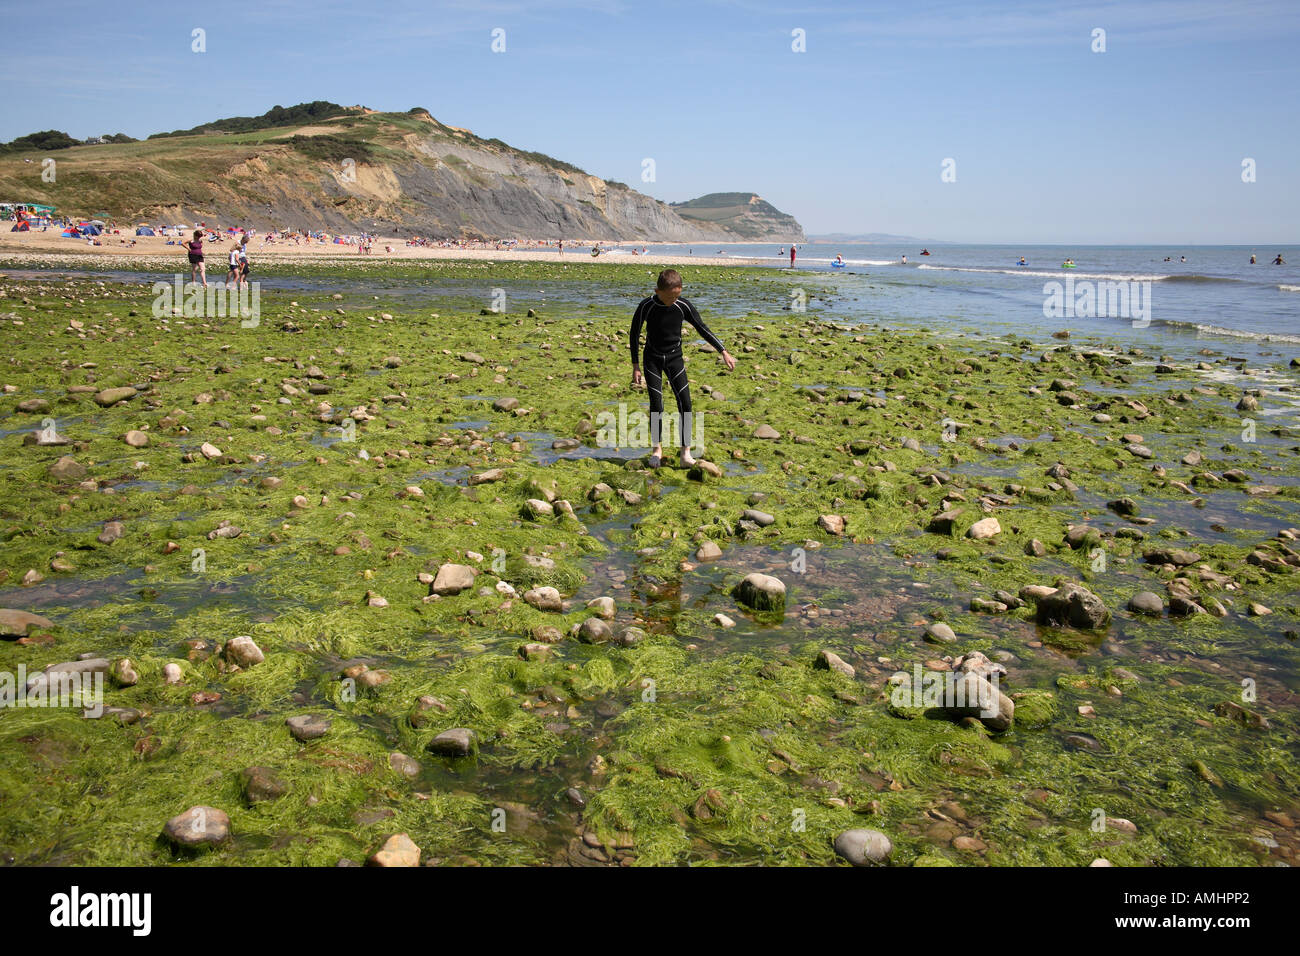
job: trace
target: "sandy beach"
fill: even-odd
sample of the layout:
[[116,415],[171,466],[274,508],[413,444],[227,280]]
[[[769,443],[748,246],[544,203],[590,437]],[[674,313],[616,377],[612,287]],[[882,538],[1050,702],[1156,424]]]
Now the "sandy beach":
[[[286,240],[264,243],[259,235],[248,243],[251,261],[345,262],[349,261],[454,260],[624,263],[642,261],[653,264],[681,264],[682,256],[658,251],[655,245],[642,242],[646,255],[606,252],[594,258],[589,252],[595,240],[567,243],[563,253],[549,246],[522,246],[498,249],[478,248],[407,246],[403,238],[376,238],[370,255],[361,255],[354,246],[315,241],[298,244]],[[52,226],[48,231],[0,232],[0,262],[36,258],[57,263],[65,259],[70,263],[93,260],[98,267],[112,266],[115,261],[134,265],[180,263],[188,270],[185,250],[179,245],[169,245],[167,236],[135,236],[133,227],[119,235],[108,232],[99,237],[103,244],[95,247],[82,239],[61,238],[59,230]],[[688,260],[699,265],[771,265],[771,261],[740,256],[692,255]],[[234,239],[218,243],[204,243],[209,276],[224,270],[226,258]],[[714,248],[725,244],[714,242],[701,248]]]

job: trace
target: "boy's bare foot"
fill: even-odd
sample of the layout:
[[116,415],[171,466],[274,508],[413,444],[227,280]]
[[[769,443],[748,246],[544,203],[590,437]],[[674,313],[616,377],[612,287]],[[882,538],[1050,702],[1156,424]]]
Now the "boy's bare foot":
[[695,458],[692,455],[689,448],[684,447],[681,449],[680,462],[683,467],[688,467],[693,466],[696,462]]

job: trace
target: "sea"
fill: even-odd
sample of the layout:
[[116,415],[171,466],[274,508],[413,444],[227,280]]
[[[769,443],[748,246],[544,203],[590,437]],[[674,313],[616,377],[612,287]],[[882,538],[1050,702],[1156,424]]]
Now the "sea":
[[[901,243],[799,243],[794,270],[835,278],[834,312],[860,319],[868,316],[892,326],[907,326],[1023,329],[1027,336],[1062,330],[1154,342],[1216,339],[1227,348],[1234,343],[1269,343],[1300,355],[1300,246],[1187,246],[923,244]],[[762,259],[764,265],[789,267],[788,248],[777,243],[715,245],[655,245],[656,255],[715,256]],[[632,244],[605,250],[612,257],[632,256]],[[844,260],[841,269],[831,265],[837,255]],[[1271,264],[1280,254],[1285,264]]]

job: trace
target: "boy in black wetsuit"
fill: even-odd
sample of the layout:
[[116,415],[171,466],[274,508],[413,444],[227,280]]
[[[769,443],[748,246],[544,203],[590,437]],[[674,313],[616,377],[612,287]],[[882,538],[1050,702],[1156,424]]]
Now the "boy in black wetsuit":
[[690,452],[692,406],[682,350],[682,322],[687,321],[720,354],[728,370],[734,370],[736,361],[704,323],[695,307],[681,296],[683,280],[676,270],[668,269],[659,273],[655,294],[642,300],[635,310],[629,335],[634,385],[639,386],[644,379],[638,359],[639,343],[643,323],[646,327],[644,382],[649,392],[653,449],[649,462],[650,468],[658,468],[662,462],[661,423],[663,408],[662,388],[665,375],[673,391],[680,418],[681,464],[685,467],[696,463]]

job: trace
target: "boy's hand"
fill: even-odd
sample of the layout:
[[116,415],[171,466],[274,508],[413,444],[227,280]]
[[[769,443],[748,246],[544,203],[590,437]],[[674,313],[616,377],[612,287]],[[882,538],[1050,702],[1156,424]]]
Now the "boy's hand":
[[642,373],[640,367],[634,367],[632,375],[632,383],[634,387],[638,387],[642,385]]
[[724,350],[722,354],[722,359],[726,367],[729,371],[734,370],[736,363],[736,359],[728,351]]

